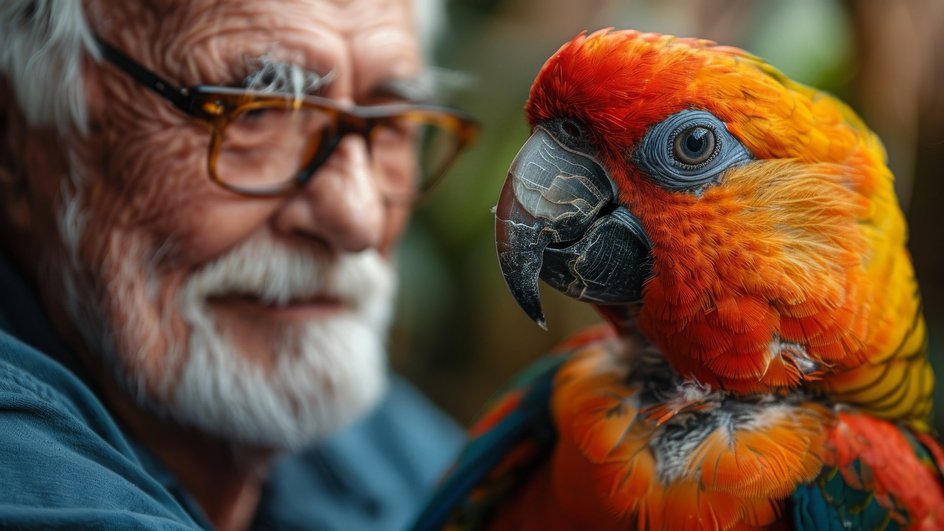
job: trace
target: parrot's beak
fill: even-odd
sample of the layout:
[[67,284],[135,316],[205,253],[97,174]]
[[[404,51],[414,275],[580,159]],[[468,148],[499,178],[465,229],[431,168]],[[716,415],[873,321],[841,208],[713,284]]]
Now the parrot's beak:
[[538,277],[555,288],[579,300],[602,304],[622,304],[639,301],[643,283],[651,275],[651,244],[639,219],[624,207],[615,203],[616,189],[602,166],[589,156],[562,144],[547,130],[539,125],[512,162],[496,208],[496,242],[501,270],[512,294],[527,315],[541,327],[546,328],[538,290]]

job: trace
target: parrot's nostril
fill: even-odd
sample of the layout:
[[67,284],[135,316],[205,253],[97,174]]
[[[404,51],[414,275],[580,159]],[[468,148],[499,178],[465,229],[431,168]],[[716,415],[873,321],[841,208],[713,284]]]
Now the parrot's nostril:
[[560,143],[570,149],[592,156],[596,151],[589,129],[580,121],[569,118],[560,118],[545,123],[544,126]]
[[581,127],[574,122],[569,120],[566,120],[561,123],[561,130],[567,135],[573,137],[583,137],[583,132]]

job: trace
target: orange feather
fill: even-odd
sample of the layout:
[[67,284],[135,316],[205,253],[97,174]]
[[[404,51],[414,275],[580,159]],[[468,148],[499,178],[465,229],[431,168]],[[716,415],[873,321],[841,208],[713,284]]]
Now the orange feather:
[[[918,529],[944,529],[944,497],[939,470],[915,457],[920,440],[941,466],[944,452],[926,435],[934,379],[927,358],[926,331],[913,270],[905,246],[905,226],[879,140],[848,107],[829,95],[795,83],[747,52],[705,41],[629,31],[604,30],[569,41],[542,67],[525,108],[532,126],[564,116],[580,122],[590,133],[595,157],[618,187],[618,201],[640,219],[652,244],[652,276],[645,284],[637,318],[626,325],[626,307],[597,307],[619,329],[619,338],[598,329],[565,345],[574,351],[556,373],[549,411],[558,436],[548,458],[490,521],[494,529],[752,529],[790,526],[789,497],[841,477],[840,486],[869,491],[897,522]],[[650,127],[687,108],[711,112],[750,152],[754,159],[726,170],[717,183],[684,193],[661,186],[635,164],[634,152]],[[482,425],[487,428],[517,404],[515,395]],[[518,451],[534,457],[538,449],[527,445]],[[522,459],[515,453],[497,471]]]
[[[626,31],[605,30],[567,42],[544,66],[535,81],[526,109],[532,125],[557,117],[570,117],[587,125],[600,149],[597,156],[619,188],[619,200],[640,218],[653,244],[653,278],[647,283],[638,323],[643,333],[656,344],[679,373],[716,387],[742,394],[779,392],[800,387],[814,388],[885,418],[900,413],[917,427],[925,427],[931,399],[923,383],[929,379],[923,322],[911,264],[905,248],[905,227],[879,140],[847,106],[829,95],[791,81],[775,69],[743,51],[705,41]],[[635,166],[631,154],[650,126],[685,108],[711,111],[750,151],[757,160],[726,171],[720,183],[697,194],[672,192],[657,185]],[[909,382],[882,381],[876,389],[861,390],[857,382],[904,358],[909,371],[900,372]],[[808,359],[809,372],[774,352],[782,340],[794,345],[795,360]],[[917,386],[920,390],[890,402],[882,398],[899,387]]]

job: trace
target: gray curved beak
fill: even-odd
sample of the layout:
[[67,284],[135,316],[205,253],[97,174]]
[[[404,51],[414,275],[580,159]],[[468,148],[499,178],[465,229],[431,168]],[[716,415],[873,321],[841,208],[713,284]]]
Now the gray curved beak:
[[563,145],[539,125],[512,162],[496,208],[496,244],[501,270],[512,295],[527,315],[541,327],[547,329],[538,291],[538,278],[542,278],[553,287],[579,300],[603,304],[617,304],[637,301],[641,296],[642,284],[651,273],[651,245],[639,219],[624,207],[616,205],[614,187],[604,168],[591,157]]

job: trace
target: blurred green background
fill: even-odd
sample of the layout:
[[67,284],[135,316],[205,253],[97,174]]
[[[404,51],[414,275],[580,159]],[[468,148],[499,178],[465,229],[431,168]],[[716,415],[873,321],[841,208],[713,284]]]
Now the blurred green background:
[[[531,82],[545,60],[578,32],[612,26],[704,38],[743,48],[764,58],[794,79],[830,91],[852,105],[884,140],[897,181],[896,187],[911,227],[910,245],[923,295],[933,361],[944,379],[944,257],[939,230],[942,224],[944,125],[944,1],[938,0],[766,0],[645,1],[635,0],[454,0],[447,2],[448,25],[433,62],[467,77],[450,102],[474,114],[484,125],[479,141],[417,212],[400,256],[402,276],[398,317],[392,337],[392,364],[461,422],[467,425],[501,384],[560,340],[599,318],[586,306],[545,287],[541,290],[550,331],[543,332],[520,311],[502,283],[494,248],[492,208],[515,152],[529,135],[522,110]],[[944,414],[941,410],[934,421],[943,433]],[[939,384],[936,410],[944,407]]]

